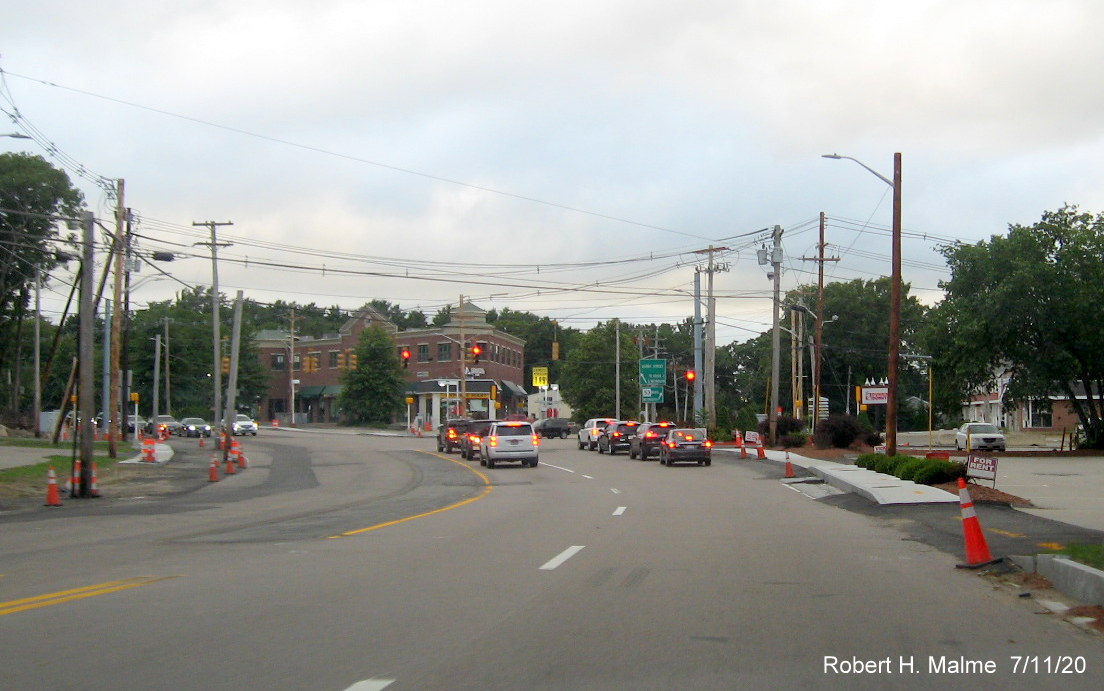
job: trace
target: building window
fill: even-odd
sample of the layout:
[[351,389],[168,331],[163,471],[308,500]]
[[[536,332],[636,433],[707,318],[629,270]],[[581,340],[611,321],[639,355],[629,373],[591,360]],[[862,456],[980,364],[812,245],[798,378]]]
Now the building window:
[[298,352],[293,356],[292,365],[292,371],[299,371],[301,367],[301,356]]
[[1052,405],[1050,400],[1033,400],[1029,402],[1029,426],[1033,428],[1049,428],[1053,426],[1052,419]]
[[338,356],[341,351],[328,351],[328,366],[330,369],[334,369],[338,368],[339,364],[339,360]]
[[430,348],[429,344],[418,344],[418,361],[423,363],[425,362],[429,362],[430,360],[429,350]]
[[437,357],[438,361],[450,361],[452,358],[452,343],[448,342],[440,342],[438,345],[438,355]]
[[286,369],[286,357],[284,353],[273,353],[271,357],[271,369],[275,371],[282,371]]

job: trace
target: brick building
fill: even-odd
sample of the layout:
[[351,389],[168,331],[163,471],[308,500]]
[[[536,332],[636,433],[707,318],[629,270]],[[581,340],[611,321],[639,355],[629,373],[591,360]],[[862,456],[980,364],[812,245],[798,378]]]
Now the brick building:
[[[486,311],[468,303],[462,314],[453,309],[449,323],[443,326],[401,331],[384,316],[370,306],[365,306],[350,317],[337,334],[328,334],[321,337],[298,336],[292,344],[289,331],[273,330],[258,332],[256,340],[262,363],[271,374],[265,397],[258,404],[258,415],[263,419],[289,424],[293,408],[297,424],[340,421],[340,411],[337,402],[343,371],[356,362],[354,354],[362,330],[377,323],[394,335],[398,352],[407,349],[411,355],[406,368],[408,409],[411,421],[417,420],[423,428],[430,428],[459,412],[461,389],[466,388],[469,414],[475,417],[495,417],[526,412],[527,393],[520,385],[524,371],[524,341],[494,328],[486,322]],[[479,344],[483,351],[478,362],[467,362],[465,386],[461,387],[462,343]],[[317,363],[317,369],[304,365],[308,363]]]

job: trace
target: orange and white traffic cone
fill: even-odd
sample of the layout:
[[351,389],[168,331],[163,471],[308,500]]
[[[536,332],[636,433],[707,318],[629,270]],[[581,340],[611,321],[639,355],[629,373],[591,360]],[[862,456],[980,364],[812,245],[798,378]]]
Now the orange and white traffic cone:
[[792,463],[789,458],[789,453],[787,450],[786,454],[785,469],[785,478],[796,478]]
[[236,471],[233,456],[229,454],[226,458],[224,472],[225,475],[231,475],[236,474]]
[[43,505],[50,507],[58,507],[62,506],[60,499],[54,467],[50,465],[48,472],[48,482],[46,503]]
[[243,470],[248,468],[247,461],[242,450],[242,446],[240,442],[236,440],[234,440],[231,445],[231,454],[235,457],[238,470]]
[[959,568],[976,568],[1000,562],[1002,558],[993,558],[983,533],[971,498],[964,479],[959,477],[958,482],[966,552],[966,563],[955,565]]
[[92,464],[91,486],[90,495],[91,498],[97,498],[102,497],[98,487],[97,465],[94,461]]
[[740,452],[740,459],[747,459],[748,457],[747,451],[744,440],[744,437],[742,433],[737,433],[737,440]]
[[155,450],[155,440],[151,437],[147,437],[143,439],[143,451],[142,462],[156,462]]
[[70,498],[75,498],[79,495],[80,480],[82,468],[82,464],[80,459],[75,459],[71,477],[67,480],[67,484],[66,488],[70,495]]
[[765,460],[767,457],[765,452],[765,448],[762,436],[760,436],[758,441],[757,450],[757,460]]
[[204,436],[201,433],[199,437],[198,436],[199,442],[199,448],[204,448],[205,446]]
[[209,482],[218,482],[220,479],[218,473],[218,469],[216,460],[216,456],[211,456],[209,467]]

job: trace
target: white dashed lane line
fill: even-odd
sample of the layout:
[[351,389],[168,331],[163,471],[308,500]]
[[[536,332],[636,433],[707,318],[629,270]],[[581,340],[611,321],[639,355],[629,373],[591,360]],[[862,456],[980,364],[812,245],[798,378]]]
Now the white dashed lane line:
[[540,567],[540,570],[553,570],[555,569],[571,558],[586,546],[577,545],[576,546],[572,546],[565,550],[557,556]]
[[628,508],[624,506],[620,506],[614,511],[612,515],[615,516],[620,516],[624,514],[627,509]]

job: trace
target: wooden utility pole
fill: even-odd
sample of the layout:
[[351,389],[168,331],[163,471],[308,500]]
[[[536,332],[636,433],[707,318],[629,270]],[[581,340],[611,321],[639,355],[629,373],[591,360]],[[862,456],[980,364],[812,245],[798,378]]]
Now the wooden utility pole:
[[222,226],[232,226],[233,222],[220,222],[209,221],[205,222],[193,222],[192,226],[204,226],[209,228],[211,236],[210,243],[194,243],[197,245],[210,246],[212,261],[212,319],[213,341],[213,375],[214,393],[213,404],[214,420],[221,420],[221,351],[219,304],[217,250],[219,246],[228,247],[230,243],[217,243],[217,227]]
[[707,425],[711,428],[715,428],[717,424],[716,411],[715,361],[716,351],[716,302],[714,294],[714,273],[729,271],[728,263],[718,263],[714,261],[715,253],[727,251],[727,247],[710,247],[704,250],[699,250],[694,253],[708,255],[707,264],[704,270],[707,274],[707,326],[705,336],[706,341],[703,356],[703,375],[704,401]]
[[124,229],[126,217],[124,200],[125,184],[123,178],[116,181],[115,237],[113,245],[114,280],[113,293],[113,309],[110,331],[110,342],[109,395],[105,414],[109,421],[108,426],[109,456],[116,459],[118,454],[117,442],[120,438],[121,400],[122,377],[120,364],[122,351],[123,289],[124,257],[126,250],[124,239]]
[[80,478],[80,497],[91,497],[91,484],[93,449],[93,438],[92,427],[95,410],[94,349],[94,320],[95,302],[93,294],[94,283],[92,269],[94,265],[94,217],[92,213],[85,211],[82,222],[82,262],[84,269],[81,276],[79,323],[78,377],[78,398],[75,430],[79,430],[79,456],[82,464]]
[[295,345],[296,338],[295,331],[295,323],[296,319],[295,310],[291,308],[289,316],[289,356],[287,364],[288,376],[289,398],[289,410],[291,415],[289,426],[295,427],[295,383],[294,379]]
[[464,294],[459,296],[457,321],[459,322],[460,346],[460,360],[461,364],[460,373],[460,403],[457,407],[457,417],[466,418],[468,413],[467,402],[467,369],[469,348],[465,336],[465,321],[466,315],[465,311]]
[[818,263],[818,290],[817,309],[815,315],[815,354],[810,373],[813,380],[813,393],[814,399],[812,425],[814,431],[820,419],[821,379],[823,352],[824,297],[824,262],[838,262],[840,257],[825,257],[825,222],[826,218],[825,213],[821,212],[819,218],[819,232],[818,255],[814,257],[802,257],[802,261],[814,261]]

